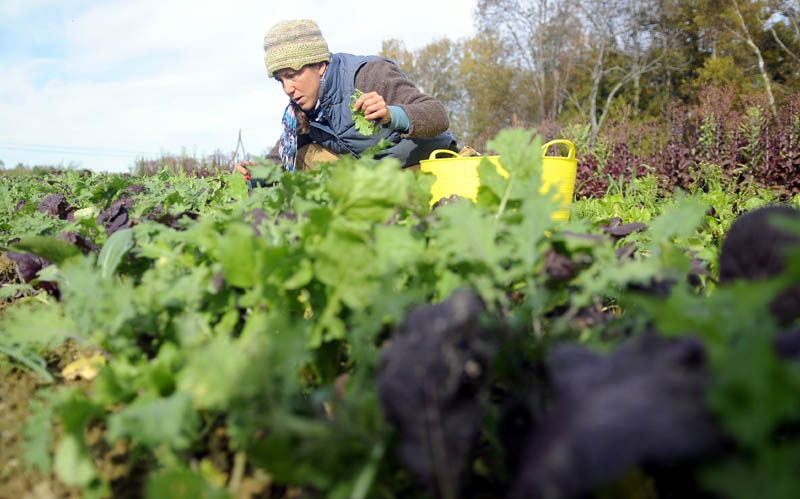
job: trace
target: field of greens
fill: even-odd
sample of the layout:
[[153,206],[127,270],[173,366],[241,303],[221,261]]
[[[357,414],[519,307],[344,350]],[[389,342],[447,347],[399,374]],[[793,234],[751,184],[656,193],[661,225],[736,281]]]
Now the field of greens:
[[685,189],[666,193],[656,176],[646,175],[612,183],[604,196],[573,201],[569,223],[551,222],[556,203],[539,194],[542,140],[528,130],[503,130],[487,147],[501,155],[506,179],[484,160],[477,203],[457,198],[429,206],[432,175],[400,170],[391,160],[345,158],[310,172],[285,173],[265,162],[251,172],[266,185],[251,191],[239,174],[197,178],[163,171],[152,176],[84,175],[74,172],[42,177],[2,177],[0,199],[0,497],[20,497],[32,490],[50,497],[329,497],[333,498],[478,497],[680,497],[783,498],[800,496],[800,371],[800,197],[749,184],[743,187],[711,168]]

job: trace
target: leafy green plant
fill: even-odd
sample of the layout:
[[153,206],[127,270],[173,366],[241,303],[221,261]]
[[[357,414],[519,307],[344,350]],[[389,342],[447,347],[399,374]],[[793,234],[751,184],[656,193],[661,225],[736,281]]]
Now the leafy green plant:
[[368,136],[373,135],[380,132],[380,125],[374,121],[367,120],[363,108],[356,111],[354,109],[354,104],[364,93],[357,88],[352,96],[351,95],[349,105],[351,113],[351,117],[355,124],[356,129],[363,135]]
[[751,168],[755,165],[761,164],[764,153],[761,141],[762,132],[767,120],[763,109],[759,106],[750,106],[745,111],[742,120],[739,124],[739,129],[744,137],[746,143],[739,148],[747,162],[746,167]]
[[[425,493],[397,463],[398,434],[382,413],[375,378],[385,343],[413,306],[443,302],[463,287],[479,294],[491,320],[506,327],[515,347],[506,350],[499,386],[522,377],[526,363],[543,357],[554,342],[579,341],[600,349],[614,348],[613,318],[634,333],[638,324],[653,323],[669,335],[699,333],[708,347],[718,382],[709,402],[735,436],[757,453],[770,432],[796,408],[784,399],[795,379],[790,369],[776,368],[760,340],[745,330],[767,325],[760,309],[770,289],[724,290],[685,285],[695,254],[712,261],[744,195],[769,200],[768,191],[727,192],[721,179],[689,194],[664,195],[655,175],[622,180],[605,198],[574,201],[569,223],[550,220],[557,204],[541,192],[541,139],[530,130],[516,129],[501,132],[488,146],[500,155],[506,178],[487,159],[478,166],[480,185],[476,203],[461,198],[429,207],[432,175],[403,171],[393,159],[346,158],[312,171],[283,172],[263,166],[272,187],[248,191],[240,175],[196,179],[163,171],[150,178],[69,177],[41,191],[29,179],[2,186],[14,199],[0,201],[6,240],[25,233],[15,248],[53,259],[26,290],[43,281],[57,288],[57,295],[40,292],[5,310],[0,321],[0,349],[15,362],[60,385],[41,358],[43,351],[67,340],[102,350],[110,360],[95,379],[80,386],[56,387],[36,401],[26,431],[28,465],[45,469],[52,465],[61,481],[82,486],[87,494],[101,495],[114,486],[102,473],[83,432],[101,426],[106,445],[122,441],[143,464],[148,498],[177,494],[235,495],[244,469],[261,470],[282,486],[291,484],[328,497],[419,496]],[[498,407],[491,406],[478,448],[479,459],[464,473],[492,475],[501,489],[510,480],[498,434]],[[32,209],[14,212],[15,201],[34,191],[42,199],[48,189],[69,191],[74,221],[51,218]],[[216,434],[225,434],[224,450],[235,469],[217,470],[202,463]],[[613,217],[649,224],[647,229],[612,239],[605,227]],[[99,247],[85,252],[54,236],[64,230],[80,233]],[[664,298],[648,300],[633,292],[657,283],[680,283]],[[758,463],[784,462],[795,451],[772,448]],[[755,404],[742,413],[735,408],[736,394],[746,393]],[[100,214],[113,209],[123,224],[113,228]],[[754,408],[763,402],[771,409],[759,422]],[[30,233],[41,216],[47,217],[48,228]],[[623,258],[617,252],[628,244],[636,249]],[[734,331],[721,328],[728,321],[739,321]],[[50,464],[49,447],[55,448],[57,459]],[[54,440],[53,424],[65,430]]]
[[698,145],[706,151],[713,151],[714,149],[719,126],[716,118],[713,114],[707,113],[709,114],[703,114],[699,128]]

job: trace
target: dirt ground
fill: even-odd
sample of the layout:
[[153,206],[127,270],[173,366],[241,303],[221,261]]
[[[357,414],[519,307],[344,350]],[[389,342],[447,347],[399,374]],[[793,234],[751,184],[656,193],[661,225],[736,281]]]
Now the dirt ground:
[[[38,375],[16,367],[4,359],[0,365],[0,499],[40,499],[81,497],[80,489],[67,487],[57,480],[53,472],[44,475],[38,469],[26,470],[22,434],[22,429],[29,414],[28,401],[34,398],[37,390],[46,386]],[[51,372],[57,372],[69,361],[70,355],[66,346],[58,349],[47,356],[48,367]]]
[[[45,499],[82,497],[81,488],[66,486],[57,479],[54,472],[43,473],[37,469],[28,469],[25,462],[22,430],[29,415],[29,401],[35,398],[37,390],[44,388],[57,388],[61,386],[78,385],[88,389],[90,383],[84,380],[68,381],[61,376],[61,370],[71,362],[94,352],[80,350],[71,342],[67,342],[44,354],[48,370],[56,381],[51,385],[47,384],[36,374],[0,355],[0,499]],[[127,459],[128,452],[123,443],[110,447],[104,442],[102,428],[93,428],[85,434],[86,441],[95,457],[95,464],[105,479],[113,484],[133,478],[135,473]],[[0,251],[0,284],[20,282],[16,270],[16,265]],[[133,490],[131,497],[139,497],[142,486],[128,483],[122,490]],[[0,321],[6,308],[14,306],[14,300],[0,300]],[[116,489],[113,497],[124,497],[128,494],[120,495]]]
[[[93,350],[81,350],[68,342],[45,354],[48,370],[56,380],[54,385],[47,385],[35,374],[21,368],[4,358],[0,358],[0,499],[47,499],[80,498],[82,493],[80,488],[67,486],[59,481],[52,470],[45,474],[36,469],[28,470],[25,464],[22,430],[29,413],[28,401],[36,397],[36,391],[42,388],[76,385],[88,390],[91,383],[84,380],[68,381],[59,375],[66,365],[80,357],[92,354]],[[134,462],[127,444],[121,440],[110,446],[104,438],[104,427],[95,424],[85,432],[86,442],[94,459],[94,463],[105,482],[111,485],[111,498],[142,498],[149,463],[142,461]],[[246,466],[238,479],[234,491],[227,485],[233,499],[276,498],[294,498],[306,496],[300,488],[277,486],[266,473]],[[234,463],[236,459],[228,447],[228,439],[225,428],[219,427],[207,436],[207,454],[200,458],[210,463],[220,472],[223,482],[234,475]],[[57,442],[58,430],[56,426],[53,440]]]
[[[82,497],[81,488],[67,486],[59,481],[52,470],[46,474],[37,469],[27,469],[25,463],[22,430],[29,413],[28,401],[36,397],[36,391],[42,388],[57,388],[61,386],[77,386],[89,390],[90,382],[83,380],[69,381],[60,376],[61,370],[67,365],[80,357],[90,355],[95,351],[77,349],[73,343],[68,342],[45,354],[48,370],[56,380],[53,385],[45,385],[38,375],[18,367],[5,360],[0,363],[0,431],[0,499],[46,499]],[[127,444],[121,440],[111,446],[104,439],[104,427],[95,424],[86,431],[85,440],[94,459],[94,463],[104,480],[111,485],[113,497],[128,498],[141,497],[147,463],[132,461]],[[59,428],[55,426],[53,440],[57,441]]]
[[16,272],[14,263],[6,257],[4,253],[0,252],[0,283],[6,282],[10,282],[16,278]]

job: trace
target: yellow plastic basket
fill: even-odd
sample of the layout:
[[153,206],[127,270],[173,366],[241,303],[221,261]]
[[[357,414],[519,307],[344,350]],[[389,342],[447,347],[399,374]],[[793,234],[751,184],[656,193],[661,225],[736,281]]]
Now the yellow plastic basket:
[[[436,180],[431,187],[431,205],[441,199],[456,195],[476,201],[479,184],[477,168],[483,157],[460,157],[454,151],[440,149],[433,151],[427,160],[420,161],[420,170],[436,175]],[[559,210],[553,213],[552,220],[563,221],[569,218],[569,208],[572,201],[576,179],[577,163],[574,146],[569,140],[554,140],[543,145],[542,172],[542,186],[539,193],[545,194],[553,185],[558,189],[555,198],[559,203]],[[545,156],[549,147],[561,143],[569,148],[567,157]],[[502,168],[499,160],[501,156],[488,156],[487,159],[496,166],[498,173],[507,178],[508,173]],[[438,158],[439,153],[451,156],[447,158]]]

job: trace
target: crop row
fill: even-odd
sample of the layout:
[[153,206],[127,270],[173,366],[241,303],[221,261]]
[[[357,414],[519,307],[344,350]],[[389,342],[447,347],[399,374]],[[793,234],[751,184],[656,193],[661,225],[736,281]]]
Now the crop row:
[[[705,490],[742,498],[764,483],[781,484],[772,497],[800,489],[794,470],[800,461],[800,445],[791,429],[799,416],[795,290],[800,278],[796,209],[765,208],[733,225],[738,213],[778,199],[767,190],[725,191],[722,183],[664,197],[655,176],[638,178],[603,198],[577,201],[566,225],[550,221],[556,204],[539,193],[541,139],[519,129],[502,132],[489,146],[501,154],[508,178],[501,177],[488,162],[479,167],[482,185],[476,204],[462,199],[429,207],[430,176],[401,171],[390,161],[344,159],[311,172],[284,173],[267,164],[253,172],[270,186],[249,191],[240,175],[193,178],[162,173],[148,177],[66,175],[4,182],[0,220],[4,256],[16,271],[3,274],[2,299],[12,301],[0,318],[0,347],[14,365],[28,367],[46,386],[34,399],[25,432],[26,464],[81,490],[88,498],[137,492],[151,496],[243,495],[254,487],[278,495],[295,486],[309,497],[416,497],[427,494],[442,497],[576,497],[587,492],[631,486],[664,494]],[[78,371],[83,383],[70,383],[44,360],[50,350],[65,343],[77,348],[87,369]],[[99,464],[112,447],[130,465],[122,477]],[[765,259],[746,264],[757,240]]]

